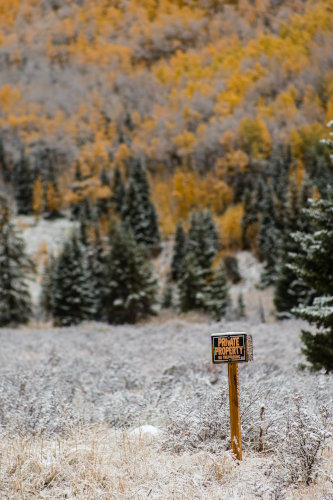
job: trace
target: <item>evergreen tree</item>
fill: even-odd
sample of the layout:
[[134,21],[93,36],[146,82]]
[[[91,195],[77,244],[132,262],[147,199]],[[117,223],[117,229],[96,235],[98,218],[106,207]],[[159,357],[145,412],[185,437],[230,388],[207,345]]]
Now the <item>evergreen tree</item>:
[[164,291],[162,299],[162,308],[167,309],[172,307],[173,305],[173,292],[172,287],[170,283],[168,283],[165,288]]
[[202,216],[203,220],[203,224],[205,225],[208,236],[210,240],[211,244],[215,251],[215,253],[214,258],[220,247],[220,239],[218,231],[215,223],[212,216],[211,211],[207,209],[203,212]]
[[267,184],[264,191],[263,201],[261,205],[261,209],[262,213],[259,228],[257,247],[259,257],[265,261],[264,269],[261,278],[261,285],[264,287],[273,283],[276,275],[276,266],[278,257],[280,234],[276,225],[276,218],[273,191],[271,185]]
[[74,234],[70,240],[65,243],[63,250],[56,261],[53,275],[52,294],[52,309],[55,325],[67,326],[80,323],[81,321],[95,318],[97,306],[95,296],[93,277],[86,257],[79,242],[78,237]]
[[215,319],[219,321],[225,316],[227,310],[230,305],[229,287],[228,286],[226,271],[223,263],[221,263],[213,279],[209,285],[208,290],[205,306]]
[[199,213],[193,212],[191,216],[188,238],[187,251],[194,254],[199,265],[204,272],[207,279],[211,273],[211,265],[217,253],[218,243],[216,227],[212,232],[212,227],[207,223],[207,219],[212,217],[200,209]]
[[81,205],[80,209],[79,224],[79,237],[81,245],[86,248],[89,246],[88,228],[87,219],[85,215],[85,210],[84,205]]
[[146,172],[139,161],[135,161],[131,167],[131,171],[122,214],[122,219],[131,229],[137,242],[144,245],[155,252],[159,251],[160,239],[160,235],[159,231],[156,211],[154,206],[150,199],[150,190],[147,177]]
[[297,315],[317,327],[315,335],[308,331],[302,331],[303,351],[315,370],[323,368],[327,371],[333,371],[333,246],[333,187],[327,191],[327,199],[311,200],[309,209],[304,209],[304,215],[308,217],[312,232],[308,233],[300,231],[294,233],[294,238],[298,246],[298,251],[290,254],[291,260],[291,268],[300,280],[313,289],[316,297],[311,305],[300,305],[292,311]]
[[309,148],[306,152],[304,160],[306,171],[310,179],[317,187],[322,197],[327,197],[327,189],[329,185],[333,185],[333,171],[329,151],[327,142],[323,141],[320,141]]
[[26,278],[27,274],[32,272],[33,264],[26,254],[24,242],[17,234],[10,220],[10,213],[7,200],[1,196],[0,201],[0,327],[11,323],[18,324],[27,322],[32,312],[31,300]]
[[186,234],[183,228],[181,223],[179,222],[176,229],[175,240],[171,265],[171,275],[172,279],[177,281],[181,274],[183,262],[184,258],[186,254],[186,247],[187,239]]
[[300,303],[311,302],[311,290],[298,278],[289,265],[289,253],[297,251],[298,247],[292,235],[294,231],[306,229],[305,224],[301,215],[301,209],[307,205],[307,199],[304,199],[308,183],[305,179],[299,196],[295,181],[291,180],[285,203],[284,216],[285,221],[284,223],[285,229],[282,240],[282,245],[279,263],[277,267],[277,274],[274,291],[274,303],[280,318],[288,318],[292,316],[292,309]]
[[254,210],[257,215],[262,212],[265,197],[266,185],[264,181],[262,176],[260,176],[258,180],[255,192],[255,197]]
[[125,198],[125,188],[122,177],[120,169],[117,165],[114,171],[112,189],[111,203],[116,213],[121,214],[123,210],[124,206]]
[[183,263],[183,267],[181,276],[178,282],[179,298],[179,306],[181,311],[184,312],[194,309],[206,309],[206,293],[207,289],[206,280],[206,273],[202,268],[193,252],[186,253]]
[[5,183],[9,183],[11,180],[11,172],[9,163],[6,154],[2,138],[0,136],[0,170],[2,174],[3,180]]
[[100,234],[98,226],[96,224],[94,232],[94,239],[89,249],[88,259],[93,278],[95,298],[96,300],[96,319],[100,321],[106,321],[107,319],[106,306],[108,290],[107,275],[108,270],[107,265],[107,253]]
[[273,150],[270,162],[270,173],[272,185],[274,193],[275,202],[276,224],[279,230],[283,232],[283,225],[284,219],[283,214],[286,198],[286,194],[288,191],[288,177],[290,166],[292,163],[290,148],[285,152],[281,146]]
[[27,157],[26,157],[24,152],[22,149],[20,160],[15,164],[14,169],[14,192],[17,208],[17,213],[24,215],[31,214],[33,211],[33,194],[34,176]]
[[135,323],[137,320],[154,313],[153,309],[156,293],[156,281],[153,275],[151,266],[147,252],[143,246],[136,243],[134,236],[131,231],[127,232],[123,225],[115,230],[111,241],[110,254],[108,259],[107,290],[106,300],[107,318],[109,322],[118,324],[125,323]]

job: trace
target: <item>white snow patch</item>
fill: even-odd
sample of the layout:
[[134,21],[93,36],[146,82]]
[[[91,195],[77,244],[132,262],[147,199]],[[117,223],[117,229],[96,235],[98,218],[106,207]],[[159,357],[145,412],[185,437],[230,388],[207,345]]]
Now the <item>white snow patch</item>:
[[158,428],[154,426],[150,425],[146,424],[148,425],[143,425],[131,430],[129,434],[133,436],[143,436],[156,437],[160,435],[162,431]]

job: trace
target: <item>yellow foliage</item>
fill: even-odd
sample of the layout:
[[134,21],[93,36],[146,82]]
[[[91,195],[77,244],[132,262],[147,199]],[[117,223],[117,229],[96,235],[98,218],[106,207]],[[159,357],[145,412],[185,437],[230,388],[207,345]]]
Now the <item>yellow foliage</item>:
[[186,219],[191,211],[199,207],[210,208],[217,213],[222,213],[231,202],[233,197],[232,189],[222,180],[216,178],[210,173],[204,178],[200,177],[198,173],[194,172],[186,172],[177,170],[173,178],[173,187],[172,194],[174,201],[174,211],[176,221],[180,218]]
[[186,130],[181,134],[180,134],[174,138],[174,142],[177,147],[178,147],[179,153],[182,156],[186,156],[190,154],[192,152],[196,139],[194,134]]
[[110,198],[111,194],[111,191],[109,187],[104,185],[105,186],[100,186],[95,190],[94,191],[94,199],[106,199]]
[[[58,10],[39,0],[2,0],[0,4],[0,45],[8,68],[0,92],[0,127],[27,144],[38,144],[45,136],[52,144],[60,144],[69,151],[77,151],[85,181],[72,196],[69,190],[74,176],[68,165],[62,165],[68,176],[60,191],[65,201],[87,196],[106,198],[108,189],[101,188],[98,177],[102,168],[118,165],[123,169],[130,156],[139,154],[147,157],[155,173],[167,176],[168,191],[164,192],[160,178],[154,177],[157,204],[163,199],[160,216],[167,233],[178,217],[186,217],[189,211],[200,206],[209,206],[221,215],[233,199],[232,189],[226,185],[236,173],[246,171],[250,159],[265,159],[271,153],[272,141],[268,127],[283,141],[291,143],[292,151],[298,161],[303,161],[306,148],[325,134],[325,123],[333,117],[333,73],[317,63],[314,53],[320,49],[329,56],[329,35],[333,29],[332,0],[294,2],[283,7],[275,6],[274,32],[270,33],[266,21],[272,14],[267,0],[243,1],[229,0],[223,15],[214,15],[223,5],[217,0],[129,0],[125,2],[100,0],[60,1]],[[53,87],[39,81],[23,79],[15,86],[5,79],[14,70],[19,76],[27,61],[36,59],[45,53],[44,63],[73,73],[73,89],[79,88],[80,103],[65,91],[63,101],[52,99]],[[212,164],[207,167],[215,173],[205,178],[188,171],[171,173],[180,160],[183,166],[197,166],[203,157],[209,160],[212,146],[223,152],[217,160],[216,151],[212,151]],[[309,85],[304,75],[314,72],[313,81],[322,82],[322,89]],[[274,74],[282,75],[291,82],[287,89],[284,83],[274,82]],[[124,124],[124,115],[131,117],[131,127]],[[126,144],[119,144],[119,134],[124,134]],[[47,187],[50,205],[54,196]],[[110,165],[109,150],[115,155]],[[36,200],[36,213],[41,210]],[[300,83],[301,92],[294,87]],[[305,126],[298,125],[305,118]]]
[[8,113],[12,112],[15,107],[18,103],[21,97],[20,92],[17,88],[13,88],[9,85],[5,85],[0,88],[0,110],[5,112]]
[[237,149],[238,150],[233,150],[227,153],[225,156],[218,159],[215,165],[215,169],[219,177],[231,179],[237,174],[246,172],[248,167],[249,161],[248,155],[241,150]]
[[170,195],[172,188],[172,177],[168,178],[156,178],[152,184],[152,199],[157,209],[161,231],[164,236],[170,236],[174,234],[174,231],[176,220],[175,210],[173,197]]
[[300,188],[304,178],[305,172],[305,168],[303,163],[300,159],[299,161],[298,159],[296,167],[295,176],[296,185]]
[[238,132],[240,144],[245,150],[248,155],[255,158],[266,157],[270,154],[272,146],[272,140],[265,123],[262,119],[258,118],[253,119],[251,118],[244,118],[239,122]]
[[236,250],[241,248],[242,242],[242,230],[243,206],[241,203],[234,206],[230,206],[222,216],[220,217],[219,222],[220,237],[222,244],[223,248],[234,249]]
[[131,157],[131,152],[127,145],[125,144],[120,144],[115,154],[114,161],[115,159],[115,164],[117,164],[124,169],[126,161],[130,159]]
[[294,88],[292,88],[287,92],[281,92],[275,101],[274,106],[275,115],[281,117],[287,121],[292,121],[296,116],[298,112],[295,102],[294,92]]

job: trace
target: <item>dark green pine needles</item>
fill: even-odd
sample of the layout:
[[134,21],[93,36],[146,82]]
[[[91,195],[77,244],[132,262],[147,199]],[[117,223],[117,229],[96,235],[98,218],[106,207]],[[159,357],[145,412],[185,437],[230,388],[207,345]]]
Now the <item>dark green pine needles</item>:
[[12,324],[26,323],[31,315],[31,299],[26,279],[33,269],[33,263],[26,255],[24,241],[17,234],[10,220],[10,213],[7,200],[1,196],[0,201],[0,326]]
[[302,338],[304,345],[303,351],[315,370],[323,368],[327,371],[333,371],[333,187],[328,190],[327,199],[311,200],[309,208],[303,210],[303,214],[307,219],[313,231],[307,232],[299,231],[293,234],[299,250],[290,254],[291,262],[291,268],[297,277],[313,290],[315,298],[311,305],[300,305],[292,311],[298,316],[316,327],[316,332],[302,331]]
[[67,326],[80,323],[81,321],[95,318],[97,306],[94,288],[94,281],[87,257],[82,246],[79,241],[78,237],[74,234],[70,240],[65,243],[63,250],[56,262],[54,267],[52,289],[52,311],[55,325]]
[[127,230],[121,225],[115,229],[110,242],[110,251],[108,260],[106,277],[107,281],[107,288],[105,300],[105,305],[108,323],[134,323],[138,320],[154,313],[154,306],[157,288],[156,280],[153,275],[152,268],[146,248],[142,245],[138,245],[132,232]]

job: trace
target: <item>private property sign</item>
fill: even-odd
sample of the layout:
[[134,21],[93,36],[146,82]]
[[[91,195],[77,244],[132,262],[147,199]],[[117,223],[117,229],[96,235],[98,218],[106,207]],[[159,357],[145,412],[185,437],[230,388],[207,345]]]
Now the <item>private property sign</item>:
[[227,333],[216,333],[211,335],[212,351],[212,361],[214,364],[235,362],[246,362],[253,359],[252,336],[242,332],[229,332]]
[[230,423],[231,445],[233,453],[238,460],[242,460],[241,424],[240,419],[239,381],[238,372],[238,362],[245,362],[253,360],[253,351],[252,336],[242,332],[226,332],[224,333],[215,333],[211,335],[212,357],[212,362],[215,364],[227,363],[228,367],[229,398],[230,418]]

